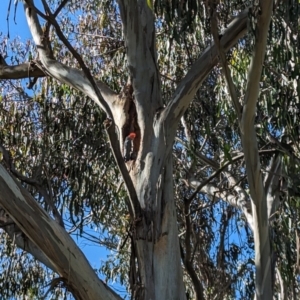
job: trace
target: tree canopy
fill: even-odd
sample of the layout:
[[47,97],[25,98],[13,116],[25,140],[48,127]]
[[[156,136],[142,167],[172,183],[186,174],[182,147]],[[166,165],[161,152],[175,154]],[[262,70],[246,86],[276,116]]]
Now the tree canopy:
[[[26,0],[13,3],[22,7],[32,39],[23,39],[4,32],[0,32],[0,227],[0,259],[1,263],[0,292],[5,299],[42,299],[121,299],[110,285],[115,280],[127,289],[126,297],[136,299],[249,299],[295,299],[299,298],[300,244],[300,196],[299,84],[300,70],[299,1],[241,1],[223,1],[113,0],[93,1]],[[111,255],[98,271],[92,269],[80,249],[69,236],[76,235],[111,251]],[[125,138],[132,132],[136,134],[132,147],[132,159],[126,163],[122,156]],[[6,1],[8,10],[1,13],[3,20],[15,18],[12,1]]]

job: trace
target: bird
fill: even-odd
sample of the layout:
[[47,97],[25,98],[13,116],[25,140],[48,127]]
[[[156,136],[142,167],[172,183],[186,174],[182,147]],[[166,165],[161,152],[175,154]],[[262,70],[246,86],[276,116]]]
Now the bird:
[[124,148],[123,153],[124,161],[127,162],[131,160],[133,160],[134,155],[133,148],[133,140],[135,139],[136,135],[134,132],[131,132],[125,139],[124,144]]

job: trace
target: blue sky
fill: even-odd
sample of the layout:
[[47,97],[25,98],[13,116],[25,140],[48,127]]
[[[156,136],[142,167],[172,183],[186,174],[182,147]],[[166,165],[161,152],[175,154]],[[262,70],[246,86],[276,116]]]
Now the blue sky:
[[[14,1],[12,1],[9,17],[8,12],[9,0],[0,0],[0,32],[5,36],[10,36],[10,39],[14,39],[15,37],[19,36],[23,42],[31,38],[31,37],[25,17],[23,7],[23,5],[20,1],[18,4],[15,17],[15,10]],[[73,236],[73,238],[83,252],[86,256],[90,263],[93,268],[98,269],[100,268],[102,262],[105,261],[107,256],[110,252],[105,249],[105,247],[98,245],[79,237]],[[124,287],[114,284],[112,287],[117,289],[117,291],[124,291]],[[39,7],[40,1],[36,1],[36,3]],[[95,236],[97,234],[94,232]],[[9,61],[6,63],[10,63]],[[120,294],[124,295],[123,293]]]
[[[12,1],[9,17],[8,16],[8,12],[9,0],[0,1],[0,30],[4,35],[8,35],[8,33],[10,34],[10,38],[14,38],[15,36],[19,36],[23,38],[25,40],[31,37],[24,14],[23,7],[22,3],[19,3],[17,7],[15,21],[14,18],[15,12],[15,7],[13,3],[15,1]],[[9,25],[9,29],[8,31],[8,27]],[[7,20],[8,17],[8,22]]]

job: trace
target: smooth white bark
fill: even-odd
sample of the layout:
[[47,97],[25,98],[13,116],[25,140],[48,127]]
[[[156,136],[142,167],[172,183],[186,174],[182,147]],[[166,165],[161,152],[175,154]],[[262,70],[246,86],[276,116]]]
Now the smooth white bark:
[[245,158],[247,176],[252,200],[252,207],[254,231],[255,253],[256,277],[256,296],[257,300],[265,300],[273,298],[271,269],[271,255],[269,233],[269,228],[266,193],[264,186],[258,150],[258,146],[254,122],[256,107],[259,95],[259,86],[266,48],[268,31],[272,13],[273,4],[273,0],[261,0],[257,8],[257,21],[255,33],[255,43],[253,57],[249,71],[246,94],[243,108],[242,119],[240,123],[242,142]]
[[121,299],[112,291],[99,279],[83,254],[68,233],[43,210],[26,190],[12,178],[2,165],[0,165],[0,205],[9,215],[27,237],[43,252],[45,256],[51,263],[55,271],[67,281],[68,286],[77,299],[101,299],[110,300]]

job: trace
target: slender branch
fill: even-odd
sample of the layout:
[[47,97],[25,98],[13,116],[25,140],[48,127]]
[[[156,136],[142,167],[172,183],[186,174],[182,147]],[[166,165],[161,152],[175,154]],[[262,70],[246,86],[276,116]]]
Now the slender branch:
[[273,1],[269,0],[267,1],[260,1],[259,7],[257,9],[257,22],[255,34],[255,44],[253,56],[250,67],[248,77],[247,87],[245,99],[245,104],[243,108],[243,112],[241,124],[241,129],[244,134],[249,127],[253,128],[257,99],[258,101],[259,89],[259,85],[262,71],[266,48],[267,42],[267,36],[269,28],[272,12]]
[[228,66],[226,58],[224,49],[220,42],[217,20],[217,13],[215,9],[215,7],[211,18],[211,27],[214,40],[215,44],[217,48],[222,68],[222,70],[224,74],[230,94],[239,121],[241,120],[242,112],[242,107],[238,99],[235,86],[232,79],[229,67]]
[[278,170],[281,164],[281,155],[280,157],[279,153],[276,153],[272,159],[271,164],[268,171],[268,175],[265,180],[265,190],[268,191],[272,181],[274,178],[274,176],[276,176],[280,177],[282,175],[278,173]]
[[296,250],[297,255],[295,265],[295,269],[298,274],[300,273],[300,235],[299,230],[296,230],[295,234],[296,244],[296,248],[297,252]]
[[54,18],[56,18],[60,12],[67,3],[67,2],[71,0],[63,0],[56,10],[53,15]]
[[[209,177],[205,180],[197,187],[195,191],[188,199],[188,201],[192,201],[203,187],[211,181],[222,172],[230,165],[234,162],[235,162],[243,158],[244,158],[244,153],[233,158],[229,161],[226,162],[222,167],[217,170]],[[260,153],[272,153],[277,150],[272,149],[270,150],[262,150],[258,152]]]
[[185,254],[185,261],[186,261],[190,262],[191,256],[191,230],[192,230],[191,226],[190,213],[189,214],[190,206],[190,202],[185,200],[184,203],[185,224],[186,229],[185,240],[186,253]]
[[[107,114],[111,119],[115,120],[113,113],[118,116],[119,110],[115,105],[117,94],[110,89],[102,82],[95,83],[94,79],[79,53],[71,45],[62,32],[59,25],[47,4],[46,1],[43,1],[44,6],[48,16],[41,13],[34,5],[32,0],[26,0],[24,3],[24,7],[28,23],[34,40],[37,46],[38,52],[43,65],[49,74],[60,81],[68,84],[83,92],[96,102]],[[47,39],[43,38],[43,34],[37,15],[38,14],[44,18],[51,24],[53,25],[58,36],[76,59],[84,72],[66,66],[53,59],[47,48]],[[116,144],[112,152],[120,151],[119,146]],[[116,133],[114,137],[117,141],[118,139]]]
[[[62,32],[45,0],[43,2],[47,15],[42,14],[34,5],[32,0],[26,0],[24,4],[27,20],[40,55],[40,59],[50,75],[82,91],[93,99],[98,105],[102,107],[107,114],[113,119],[111,108],[116,99],[116,94],[109,89],[104,83],[98,81],[98,87],[89,70],[86,66],[81,57],[71,45]],[[66,66],[52,59],[47,51],[43,37],[43,33],[37,17],[37,13],[54,26],[55,29],[58,36],[77,60],[84,72],[84,74],[80,71]],[[129,204],[129,210],[132,216],[139,213],[139,207],[133,184],[129,176],[123,159],[120,152],[120,147],[118,141],[118,137],[115,131],[115,125],[106,127],[109,136],[112,149],[122,174],[129,193],[132,204]]]
[[[24,63],[14,66],[7,65],[5,61],[1,55],[0,56],[0,79],[20,79],[32,77],[38,78],[47,76],[47,75],[40,64],[39,64],[35,61],[27,62],[29,63]],[[100,89],[102,93],[105,97],[105,99],[110,96],[115,96],[116,94],[110,89],[101,81],[97,81],[96,83],[98,88]]]
[[192,280],[193,286],[195,290],[197,298],[195,299],[199,300],[203,300],[204,298],[203,291],[203,287],[201,281],[200,281],[191,261],[188,261],[185,256],[183,248],[180,243],[180,248],[181,258],[183,262],[187,272]]
[[187,124],[187,122],[184,116],[182,116],[181,119],[182,126],[184,127],[184,131],[188,144],[188,149],[191,149],[192,147],[192,135],[190,127],[189,129],[189,124]]
[[281,156],[279,153],[275,154],[271,161],[271,165],[268,171],[269,172],[267,177],[265,181],[265,189],[267,196],[267,211],[268,219],[270,219],[273,214],[276,210],[280,202],[279,198],[280,188],[280,181],[282,174],[282,163]]
[[37,178],[29,178],[21,174],[16,170],[11,157],[9,153],[4,146],[0,143],[0,152],[2,152],[3,156],[3,160],[4,162],[7,166],[10,172],[17,178],[23,182],[28,184],[31,185],[37,189],[37,190],[42,196],[47,205],[51,208],[54,217],[57,222],[63,227],[64,227],[64,223],[62,217],[58,211],[54,203],[50,194],[51,193],[50,188],[51,190],[49,179],[48,181],[49,189],[49,193],[46,190],[36,179]]
[[115,125],[111,122],[113,121],[106,120],[104,125],[106,129],[114,156],[125,183],[126,188],[127,188],[130,200],[131,201],[127,201],[127,205],[131,216],[134,220],[140,216],[141,210],[140,204],[134,187],[128,171],[124,161],[124,159],[121,153],[119,145],[118,140],[117,134],[115,130]]
[[224,249],[225,236],[226,232],[229,222],[231,214],[232,207],[228,206],[226,210],[224,210],[220,221],[220,235],[219,240],[220,238],[219,246],[217,250],[217,266],[219,269],[223,269],[224,265]]
[[277,275],[280,287],[280,299],[285,300],[283,299],[287,299],[286,290],[286,286],[283,280],[280,272],[278,268],[276,268],[276,275]]

